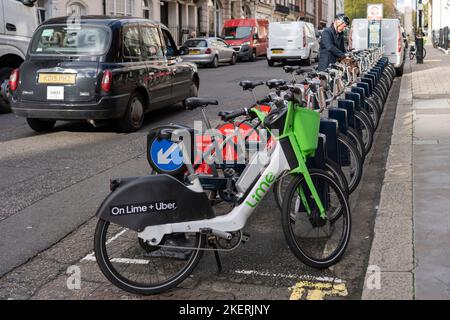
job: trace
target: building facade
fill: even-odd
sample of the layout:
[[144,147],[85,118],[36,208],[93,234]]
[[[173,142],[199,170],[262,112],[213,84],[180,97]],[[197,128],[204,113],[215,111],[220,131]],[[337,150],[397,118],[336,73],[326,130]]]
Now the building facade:
[[[249,18],[266,19],[270,21],[295,21],[300,19],[311,22],[317,27],[324,27],[329,21],[330,3],[334,5],[334,0],[88,0],[38,0],[37,5],[41,21],[54,17],[76,14],[81,15],[101,15],[142,17],[159,21],[167,26],[178,43],[181,43],[190,36],[217,36],[221,34],[223,23],[226,19]],[[343,0],[337,0],[338,3],[343,3]]]

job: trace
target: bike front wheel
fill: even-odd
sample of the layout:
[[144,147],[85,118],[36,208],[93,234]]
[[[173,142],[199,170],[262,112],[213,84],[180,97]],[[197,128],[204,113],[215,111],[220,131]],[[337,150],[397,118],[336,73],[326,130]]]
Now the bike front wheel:
[[327,172],[320,170],[310,170],[310,176],[325,209],[325,217],[322,216],[303,175],[294,176],[288,188],[283,202],[282,217],[282,224],[285,237],[290,249],[299,260],[311,267],[321,269],[327,268],[337,263],[343,256],[349,242],[351,229],[351,215],[349,203],[342,189]]
[[206,237],[197,233],[187,234],[176,234],[166,235],[159,246],[153,246],[140,239],[137,232],[130,230],[100,219],[97,224],[94,239],[95,257],[101,271],[109,281],[121,289],[131,293],[148,295],[164,292],[176,286],[187,278],[192,272],[202,257],[206,241]]

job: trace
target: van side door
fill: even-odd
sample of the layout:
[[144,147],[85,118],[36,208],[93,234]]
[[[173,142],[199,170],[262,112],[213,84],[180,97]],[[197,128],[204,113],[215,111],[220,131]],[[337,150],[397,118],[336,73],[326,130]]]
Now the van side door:
[[2,36],[5,32],[4,13],[4,6],[3,1],[0,1],[0,33]]
[[141,32],[143,55],[145,61],[146,69],[144,79],[144,83],[149,95],[150,101],[150,107],[153,109],[162,107],[172,98],[172,78],[171,73],[164,55],[164,46],[157,26],[150,24],[151,23],[145,24],[141,24]]
[[262,56],[266,55],[267,49],[268,28],[268,25],[262,22],[257,22],[258,38],[258,50],[257,55]]

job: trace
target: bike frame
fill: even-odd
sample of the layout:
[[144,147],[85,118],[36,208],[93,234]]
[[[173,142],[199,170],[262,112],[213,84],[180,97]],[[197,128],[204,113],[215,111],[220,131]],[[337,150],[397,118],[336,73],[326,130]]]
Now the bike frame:
[[[206,229],[222,232],[224,233],[237,231],[243,229],[247,223],[248,219],[268,193],[275,182],[287,172],[295,174],[302,174],[304,177],[310,192],[320,211],[321,218],[326,218],[325,209],[312,180],[306,165],[306,158],[301,152],[292,132],[288,132],[277,138],[275,144],[274,149],[270,151],[270,161],[259,177],[252,182],[252,186],[241,199],[238,206],[234,207],[228,214],[210,219],[152,226],[147,227],[137,236],[153,245],[158,245],[166,234],[179,233],[198,233]],[[297,168],[291,168],[279,141],[280,138],[289,138],[291,144],[296,154],[299,165]],[[198,176],[194,174],[194,170],[191,164],[187,164],[192,178],[192,185],[187,187],[196,192],[204,192]],[[300,187],[298,191],[303,204],[307,210],[308,214],[312,214],[303,191]],[[289,102],[288,107],[288,118],[295,107],[293,102]],[[187,150],[184,146],[183,142],[178,142],[181,150]],[[265,116],[257,112],[258,117]],[[262,153],[268,151],[259,151],[258,155]]]
[[[166,234],[179,233],[197,233],[206,228],[226,232],[231,232],[241,230],[246,224],[248,219],[258,206],[259,204],[269,192],[269,190],[278,178],[291,169],[285,155],[282,150],[280,143],[276,141],[275,147],[271,155],[269,164],[264,170],[240,204],[227,214],[210,219],[170,224],[152,226],[146,227],[144,231],[139,234],[139,238],[148,241],[153,245],[158,245]],[[192,189],[198,192],[204,192],[197,176],[194,180],[198,181]]]

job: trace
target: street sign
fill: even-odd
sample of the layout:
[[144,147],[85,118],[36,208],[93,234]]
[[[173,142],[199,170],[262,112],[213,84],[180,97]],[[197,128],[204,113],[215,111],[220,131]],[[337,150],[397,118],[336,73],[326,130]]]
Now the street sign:
[[157,168],[161,172],[166,172],[170,173],[179,170],[183,165],[183,160],[182,153],[178,145],[172,141],[165,139],[158,141],[158,139],[154,139],[150,149],[150,156],[152,161]]
[[367,16],[368,20],[379,20],[383,19],[383,4],[368,4],[367,9]]

